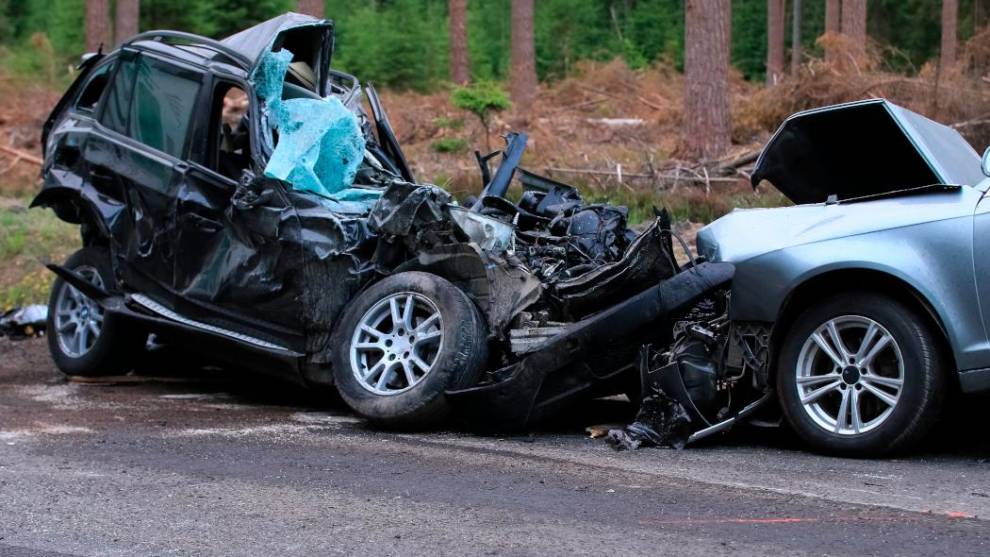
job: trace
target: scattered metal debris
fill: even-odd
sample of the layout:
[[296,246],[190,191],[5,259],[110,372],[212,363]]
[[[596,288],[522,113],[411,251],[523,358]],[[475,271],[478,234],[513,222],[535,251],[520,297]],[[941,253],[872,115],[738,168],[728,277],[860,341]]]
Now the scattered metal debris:
[[0,337],[5,336],[14,340],[40,336],[45,333],[48,313],[48,308],[44,305],[36,304],[10,310],[0,316]]

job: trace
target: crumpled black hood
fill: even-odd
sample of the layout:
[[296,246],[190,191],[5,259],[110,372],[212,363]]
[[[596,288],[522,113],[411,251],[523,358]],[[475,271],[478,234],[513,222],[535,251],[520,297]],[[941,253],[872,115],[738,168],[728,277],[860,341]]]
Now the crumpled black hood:
[[752,178],[753,188],[766,179],[792,201],[799,204],[825,202],[831,194],[840,200],[887,193],[937,184],[975,185],[983,179],[980,156],[957,131],[882,99],[873,99],[800,112],[788,117],[765,147],[758,160]]

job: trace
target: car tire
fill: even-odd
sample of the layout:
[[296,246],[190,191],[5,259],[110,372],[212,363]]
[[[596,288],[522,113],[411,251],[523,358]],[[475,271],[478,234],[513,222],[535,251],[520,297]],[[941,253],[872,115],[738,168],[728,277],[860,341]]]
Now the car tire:
[[477,383],[488,357],[486,326],[477,308],[467,295],[447,280],[432,274],[420,272],[404,272],[386,278],[364,291],[346,308],[331,339],[334,379],[341,397],[357,413],[383,426],[399,429],[420,429],[436,426],[449,415],[449,406],[445,394],[447,390],[464,388]]
[[[58,276],[54,282],[49,299],[47,327],[47,336],[50,353],[57,368],[67,376],[96,377],[119,375],[132,369],[137,354],[147,337],[141,330],[117,315],[107,314],[95,303]],[[115,281],[110,262],[109,250],[101,247],[86,247],[72,254],[65,263],[64,267],[77,273],[104,289],[111,290],[115,288]]]
[[[945,389],[944,358],[936,342],[937,334],[923,314],[895,298],[866,292],[835,295],[808,309],[797,318],[782,345],[776,373],[776,383],[784,415],[799,437],[819,451],[846,456],[871,457],[909,449],[925,436],[938,417]],[[835,334],[841,339],[841,346],[834,342]]]

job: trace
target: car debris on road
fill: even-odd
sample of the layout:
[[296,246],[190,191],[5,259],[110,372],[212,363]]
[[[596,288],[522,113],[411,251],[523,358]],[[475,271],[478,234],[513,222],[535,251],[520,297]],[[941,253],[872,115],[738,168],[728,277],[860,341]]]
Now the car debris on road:
[[48,309],[46,305],[35,304],[9,310],[0,316],[0,337],[5,336],[13,340],[35,337],[45,334]]

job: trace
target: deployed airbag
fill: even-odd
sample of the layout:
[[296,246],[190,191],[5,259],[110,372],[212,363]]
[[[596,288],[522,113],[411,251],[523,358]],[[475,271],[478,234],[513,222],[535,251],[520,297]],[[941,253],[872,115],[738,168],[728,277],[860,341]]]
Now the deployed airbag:
[[[294,56],[287,49],[265,54],[252,76],[258,96],[263,100],[270,127],[278,134],[278,139],[264,172],[265,176],[290,183],[294,189],[312,193],[333,199],[353,184],[365,150],[365,139],[356,117],[337,97],[281,99],[285,73]],[[343,194],[341,201],[354,199],[355,195]]]

